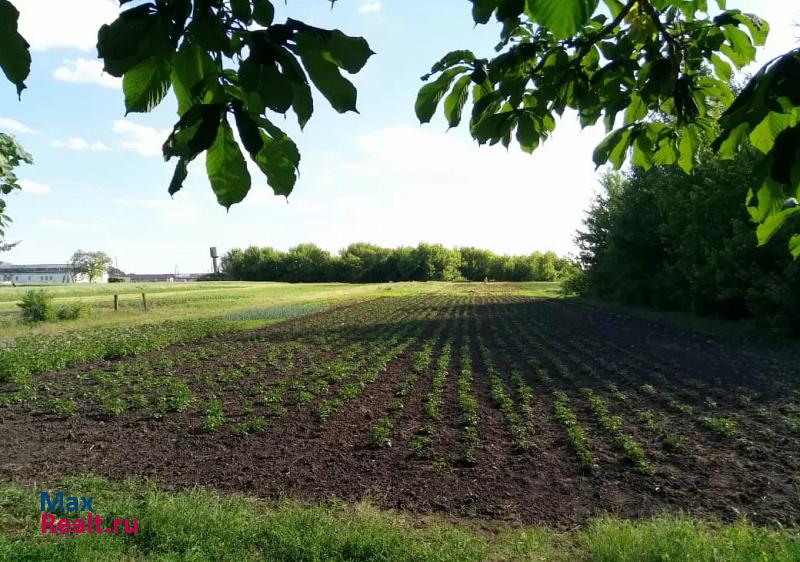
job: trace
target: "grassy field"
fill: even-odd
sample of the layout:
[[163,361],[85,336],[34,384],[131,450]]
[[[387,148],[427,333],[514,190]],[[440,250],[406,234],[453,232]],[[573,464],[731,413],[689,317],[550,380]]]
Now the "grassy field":
[[[209,318],[225,315],[258,320],[259,312],[267,309],[306,304],[327,305],[382,296],[441,290],[442,284],[405,283],[360,285],[354,284],[303,284],[236,282],[205,282],[198,283],[100,284],[72,284],[64,285],[0,287],[0,341],[22,335],[135,325],[162,322],[168,320]],[[32,288],[41,289],[53,295],[55,307],[78,302],[85,304],[89,309],[86,316],[74,321],[52,322],[30,325],[22,321],[17,304],[24,292]],[[119,294],[119,310],[113,311],[113,294]],[[141,292],[146,294],[148,310],[143,311]]]
[[[558,293],[555,284],[439,284],[365,286],[252,284],[194,285],[175,295],[175,286],[160,286],[165,321],[153,322],[142,312],[122,315],[97,307],[92,317],[74,322],[54,322],[46,333],[20,336],[0,353],[0,421],[6,445],[0,454],[0,560],[388,560],[787,561],[800,559],[800,482],[795,458],[800,446],[800,371],[772,356],[577,301],[547,298]],[[39,532],[38,493],[43,485],[73,495],[93,495],[98,515],[139,518],[141,530],[136,535],[48,537]],[[59,288],[63,299],[107,298],[107,288]],[[275,325],[276,319],[315,311],[320,313]],[[353,305],[323,310],[334,302]]]

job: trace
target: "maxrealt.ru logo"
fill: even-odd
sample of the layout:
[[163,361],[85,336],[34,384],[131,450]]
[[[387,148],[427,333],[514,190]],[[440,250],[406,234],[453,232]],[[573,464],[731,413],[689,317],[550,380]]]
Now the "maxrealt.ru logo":
[[[138,519],[112,519],[109,526],[104,525],[104,519],[93,514],[93,497],[87,497],[65,496],[63,492],[57,492],[52,496],[47,492],[41,492],[40,498],[41,518],[41,530],[43,534],[116,534],[123,531],[129,534],[136,534],[138,530]],[[54,512],[86,516],[76,518],[58,517]]]

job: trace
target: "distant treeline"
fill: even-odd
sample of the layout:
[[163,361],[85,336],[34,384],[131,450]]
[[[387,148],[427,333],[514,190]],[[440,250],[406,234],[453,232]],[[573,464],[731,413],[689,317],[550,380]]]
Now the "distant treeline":
[[365,243],[355,243],[334,255],[312,244],[301,244],[285,252],[266,247],[253,247],[232,250],[223,257],[222,264],[225,277],[234,280],[302,282],[355,282],[362,283],[400,281],[454,281],[458,280],[481,281],[557,281],[578,269],[570,259],[559,256],[552,252],[530,254],[525,256],[501,256],[484,249],[470,248],[450,249],[441,245],[422,243],[415,247],[385,248]]
[[604,180],[605,191],[594,203],[577,238],[585,275],[573,277],[564,283],[567,289],[604,299],[664,309],[676,309],[729,319],[753,318],[777,332],[800,334],[800,262],[793,260],[787,249],[790,228],[780,232],[766,246],[758,247],[754,225],[744,205],[749,187],[754,184],[753,171],[759,160],[754,150],[743,150],[735,160],[721,160],[708,154],[701,155],[701,162],[692,175],[686,175],[678,167],[657,167],[647,171],[637,168],[624,175],[609,175]]

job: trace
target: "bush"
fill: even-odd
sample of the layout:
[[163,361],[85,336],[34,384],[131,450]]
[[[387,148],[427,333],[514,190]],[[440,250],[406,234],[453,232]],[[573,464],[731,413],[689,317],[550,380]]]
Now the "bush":
[[27,322],[33,323],[46,321],[53,318],[52,295],[41,289],[37,290],[30,290],[26,292],[22,298],[22,302],[17,305],[21,308],[23,319]]
[[59,320],[75,320],[86,315],[88,308],[81,303],[73,303],[62,307],[58,310],[56,315]]
[[127,282],[127,279],[119,277],[109,277],[108,279],[108,283],[123,283]]
[[582,269],[577,268],[571,272],[561,281],[561,293],[564,295],[584,295],[587,291],[587,277]]

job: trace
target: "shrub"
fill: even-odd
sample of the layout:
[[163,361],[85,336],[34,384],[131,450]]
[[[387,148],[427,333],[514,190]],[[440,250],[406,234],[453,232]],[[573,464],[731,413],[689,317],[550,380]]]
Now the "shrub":
[[588,287],[588,282],[584,271],[580,268],[576,268],[570,272],[561,280],[561,293],[566,296],[573,295],[586,295]]
[[86,315],[88,311],[88,307],[81,303],[72,303],[59,308],[56,315],[59,320],[75,320]]
[[108,283],[124,283],[128,281],[124,278],[118,277],[109,277],[108,279]]
[[30,290],[25,293],[22,298],[22,302],[17,304],[21,308],[23,319],[27,322],[41,322],[49,320],[53,318],[52,295],[43,290]]

